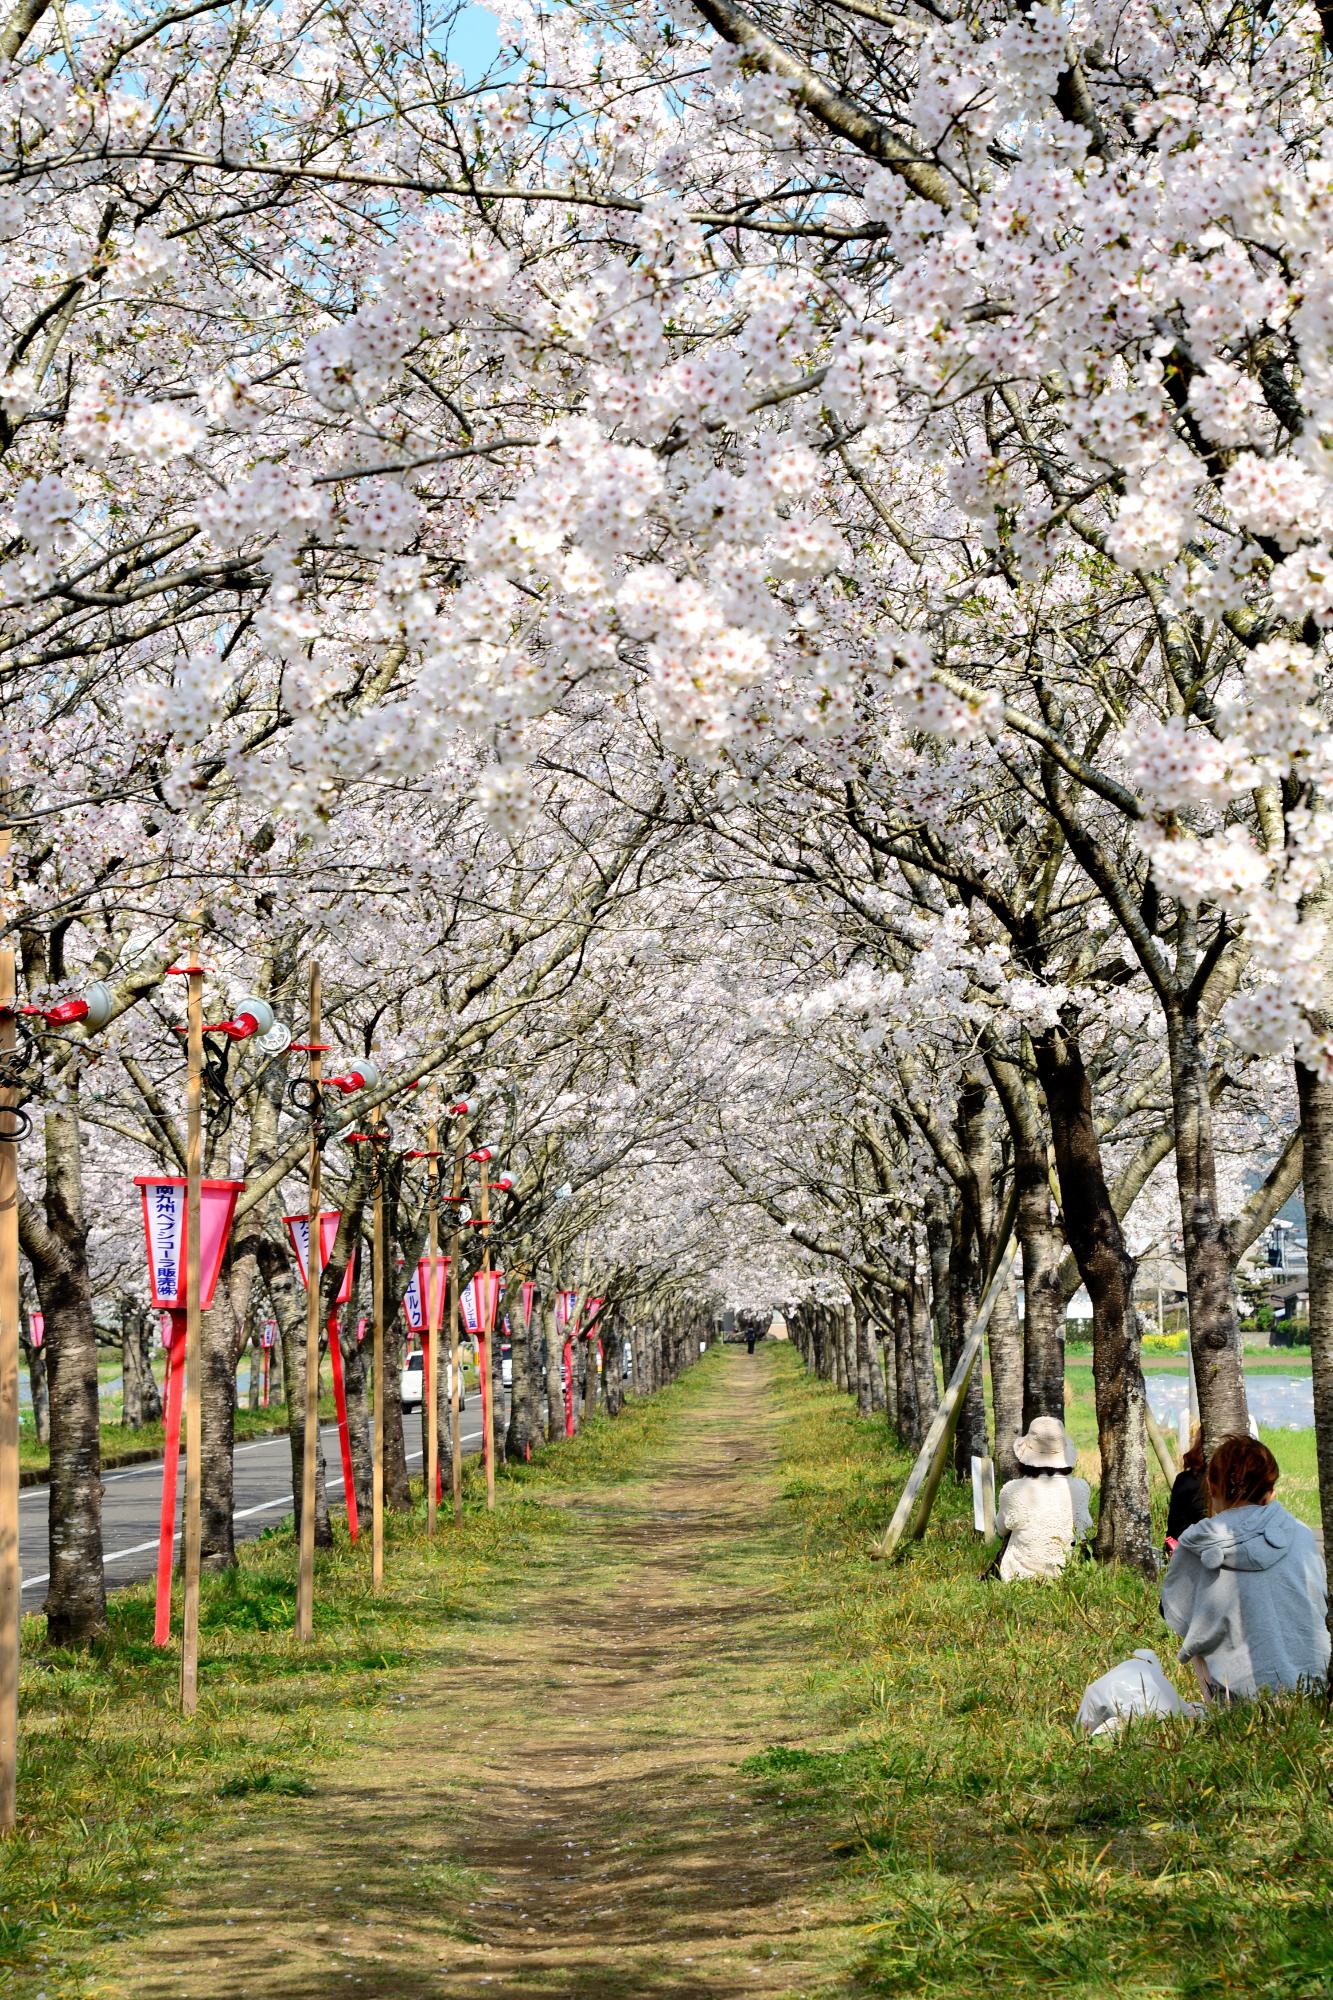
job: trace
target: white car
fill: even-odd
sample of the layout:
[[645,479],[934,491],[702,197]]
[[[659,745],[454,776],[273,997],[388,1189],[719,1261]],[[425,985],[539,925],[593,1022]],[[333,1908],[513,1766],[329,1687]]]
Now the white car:
[[[419,1410],[422,1406],[424,1387],[424,1356],[420,1349],[408,1355],[401,1377],[401,1401],[404,1411]],[[446,1358],[446,1375],[445,1382],[446,1394],[452,1396],[452,1361]],[[459,1409],[466,1409],[465,1387],[460,1380]]]

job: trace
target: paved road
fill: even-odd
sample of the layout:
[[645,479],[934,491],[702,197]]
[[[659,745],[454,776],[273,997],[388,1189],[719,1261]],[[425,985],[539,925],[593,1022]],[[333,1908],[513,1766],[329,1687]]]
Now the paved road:
[[[161,1461],[110,1471],[104,1475],[103,1526],[107,1585],[113,1587],[152,1576],[156,1569],[158,1524],[161,1500]],[[237,1445],[235,1453],[234,1524],[237,1540],[257,1537],[292,1508],[290,1444],[286,1435]],[[20,1550],[24,1610],[38,1610],[48,1577],[48,1488],[25,1488],[20,1497]],[[336,1425],[326,1425],[322,1434],[330,1501],[337,1505],[344,1490]],[[471,1397],[462,1417],[462,1438],[465,1455],[477,1452],[481,1442],[480,1402]],[[185,1482],[182,1452],[177,1511],[177,1543]],[[409,1443],[421,1434],[415,1413],[405,1419]],[[408,1452],[408,1466],[419,1466],[423,1455],[419,1449]]]

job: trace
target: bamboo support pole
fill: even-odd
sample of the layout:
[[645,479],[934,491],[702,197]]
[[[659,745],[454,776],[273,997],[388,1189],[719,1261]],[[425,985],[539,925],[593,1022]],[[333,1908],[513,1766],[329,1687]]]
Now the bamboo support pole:
[[1172,1486],[1177,1475],[1177,1469],[1169,1444],[1148,1403],[1145,1396],[1145,1416],[1148,1437],[1168,1487]]
[[387,1285],[384,1177],[387,1128],[378,1123],[371,1134],[374,1183],[373,1226],[373,1360],[374,1385],[372,1499],[372,1587],[378,1593],[384,1586],[385,1389],[384,1373],[385,1327],[384,1307]]
[[201,1188],[203,1161],[203,970],[197,964],[187,968],[186,1323],[185,1374],[186,1408],[186,1476],[183,1531],[183,1612],[180,1699],[182,1714],[193,1715],[197,1706],[201,1531],[202,1433]]
[[[17,1123],[18,1090],[12,1082],[0,1087],[0,1834],[15,1828],[17,1813],[18,1684],[21,1605],[21,1574],[19,1546],[19,1283]],[[13,1061],[17,1043],[17,993],[15,953],[7,943],[0,951],[0,1062]],[[0,877],[7,888],[12,880],[11,831],[0,828]]]
[[450,1241],[449,1306],[451,1337],[451,1476],[454,1522],[460,1528],[462,1523],[462,1467],[460,1407],[461,1369],[459,1334],[460,1303],[459,1298],[460,1235],[459,1216],[464,1174],[465,1128],[460,1120],[455,1147],[451,1191],[452,1228]]
[[321,1284],[320,1279],[320,1212],[321,1192],[320,1103],[322,1091],[321,1010],[320,967],[311,962],[309,992],[308,1075],[311,1103],[311,1135],[309,1144],[308,1193],[306,1368],[303,1436],[301,1509],[295,1629],[297,1641],[309,1642],[313,1637],[313,1595],[318,1433],[318,1390]]
[[425,1309],[428,1349],[424,1364],[427,1407],[426,1513],[428,1538],[433,1538],[436,1531],[438,1463],[438,1400],[436,1383],[439,1364],[440,1332],[437,1309],[437,1261],[439,1253],[438,1193],[439,1189],[438,1124],[433,1117],[428,1128],[428,1255]]
[[[495,1406],[497,1397],[503,1398],[503,1386],[495,1368],[495,1321],[498,1316],[498,1300],[495,1311],[489,1314],[491,1325],[482,1327],[481,1336],[486,1362],[486,1379],[489,1386],[489,1397],[484,1400],[486,1486],[488,1511],[493,1511],[495,1503]],[[488,1279],[491,1269],[489,1233],[489,1161],[483,1158],[480,1163],[480,1211],[482,1227],[482,1272]],[[489,1286],[483,1292],[483,1303],[489,1308]]]

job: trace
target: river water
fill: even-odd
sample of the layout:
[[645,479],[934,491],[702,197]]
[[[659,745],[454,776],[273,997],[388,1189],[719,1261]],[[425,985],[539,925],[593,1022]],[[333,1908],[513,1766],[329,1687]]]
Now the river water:
[[[1251,1414],[1262,1429],[1312,1430],[1314,1421],[1311,1378],[1307,1375],[1296,1376],[1254,1371],[1246,1377],[1246,1393]],[[1163,1427],[1175,1432],[1180,1414],[1188,1409],[1188,1377],[1183,1373],[1176,1375],[1149,1373],[1145,1377],[1151,1410]]]

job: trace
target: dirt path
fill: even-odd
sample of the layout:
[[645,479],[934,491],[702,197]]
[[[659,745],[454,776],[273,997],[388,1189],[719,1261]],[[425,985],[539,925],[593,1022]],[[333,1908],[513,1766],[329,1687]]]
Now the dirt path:
[[773,1743],[811,1740],[791,1704],[811,1664],[810,1639],[781,1588],[794,1546],[777,1497],[777,1424],[766,1358],[731,1350],[711,1367],[684,1425],[630,1483],[562,1496],[576,1523],[556,1559],[498,1602],[477,1602],[446,1631],[436,1666],[388,1726],[349,1722],[349,1752],[312,1799],[250,1802],[172,1892],[159,1928],[123,1949],[116,1973],[90,1989],[107,2000],[309,1999],[343,1993],[407,2000],[502,1993],[517,2000],[692,2000],[697,1996],[823,1994],[842,1955],[851,1913],[833,1891],[831,1859],[815,1834],[766,1817],[737,1766]]

